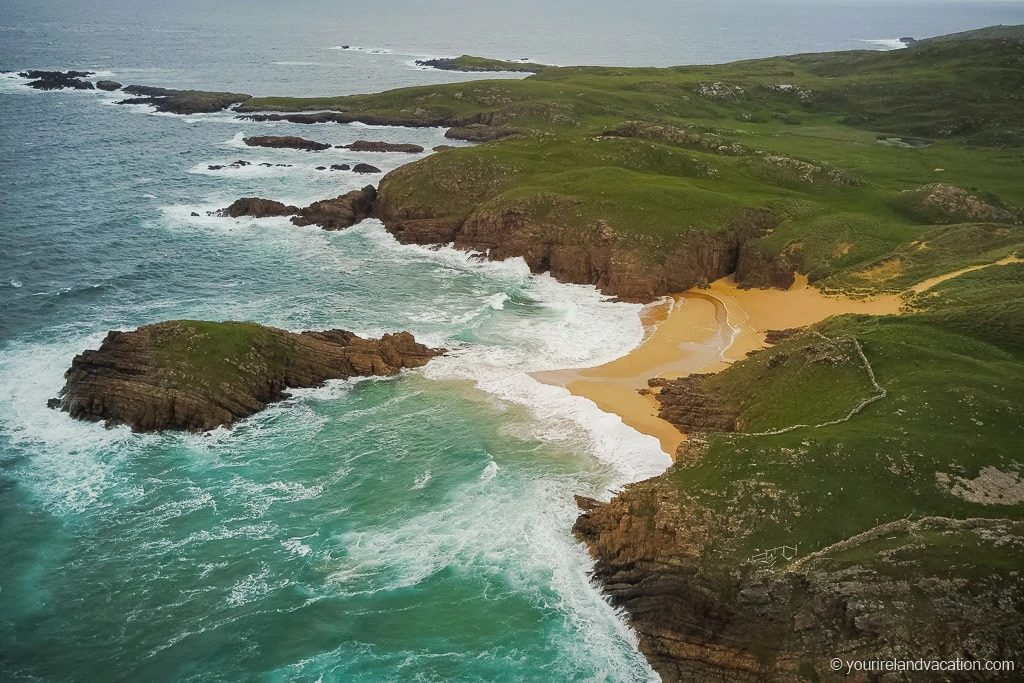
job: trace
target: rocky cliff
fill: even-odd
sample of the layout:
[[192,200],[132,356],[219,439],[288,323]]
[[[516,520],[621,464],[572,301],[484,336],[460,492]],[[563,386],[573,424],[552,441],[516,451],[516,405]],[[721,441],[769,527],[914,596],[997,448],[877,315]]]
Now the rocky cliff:
[[[394,179],[409,172],[406,167],[384,177],[380,183],[374,214],[400,242],[422,244],[453,244],[456,248],[484,252],[494,260],[523,256],[533,272],[549,272],[560,281],[595,285],[604,293],[627,300],[648,301],[668,293],[683,291],[734,273],[747,245],[778,221],[769,211],[737,207],[724,229],[694,231],[667,251],[653,255],[641,244],[601,220],[582,226],[558,219],[560,214],[570,214],[574,208],[570,199],[549,195],[543,216],[538,217],[535,206],[528,201],[494,208],[483,201],[464,218],[433,206],[408,202]],[[763,278],[755,262],[740,283],[757,286],[786,285],[785,277],[779,278],[773,265],[772,275]]]
[[408,332],[385,335],[379,340],[365,339],[345,330],[294,333],[253,323],[231,322],[171,321],[145,326],[129,332],[110,331],[99,348],[75,356],[59,398],[49,402],[77,419],[105,422],[109,426],[126,424],[139,433],[166,430],[207,431],[249,416],[288,396],[284,389],[321,386],[326,380],[375,375],[396,375],[401,369],[419,367],[444,351],[419,345]]
[[[715,546],[737,530],[668,483],[671,473],[629,487],[608,504],[579,497],[582,513],[573,530],[595,555],[595,575],[615,606],[626,609],[642,650],[664,681],[797,682],[816,681],[910,681],[1013,680],[1012,675],[917,672],[883,675],[847,670],[847,662],[862,660],[1013,660],[1024,640],[1024,577],[1009,568],[1024,547],[1024,524],[1012,520],[928,518],[887,524],[786,565],[787,548],[775,549],[746,563],[722,564],[716,557]],[[839,657],[843,668],[836,672],[832,660]],[[974,549],[968,557],[962,553],[966,546]]]

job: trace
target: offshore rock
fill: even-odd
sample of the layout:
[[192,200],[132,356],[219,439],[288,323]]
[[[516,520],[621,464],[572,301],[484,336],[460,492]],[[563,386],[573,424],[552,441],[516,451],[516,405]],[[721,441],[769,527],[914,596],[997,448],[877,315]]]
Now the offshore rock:
[[69,71],[65,72],[51,71],[29,70],[18,74],[24,78],[33,79],[27,86],[35,89],[48,91],[53,90],[67,89],[90,90],[94,89],[94,85],[90,81],[82,80],[94,72],[80,71]]
[[292,217],[292,223],[300,227],[315,224],[329,231],[345,229],[370,217],[377,191],[371,184],[360,190],[355,190],[335,198],[316,202],[298,211],[298,215]]
[[295,136],[255,136],[242,139],[245,145],[274,148],[285,148],[309,151],[322,151],[330,148],[331,145],[310,140]]
[[351,169],[353,172],[363,174],[380,173],[381,169],[366,163],[358,163]]
[[286,205],[281,202],[255,197],[239,198],[228,207],[219,211],[219,215],[235,218],[236,217],[247,216],[258,218],[293,215],[299,212],[299,208],[291,205]]
[[122,84],[118,82],[111,80],[100,80],[95,83],[95,87],[100,90],[111,92],[116,91],[122,88]]
[[348,145],[339,145],[338,148],[348,149],[355,152],[389,152],[420,153],[424,151],[422,146],[410,143],[392,143],[381,141],[374,141],[358,140]]
[[126,424],[134,431],[145,432],[168,430],[205,431],[230,424],[260,411],[270,403],[287,398],[286,388],[317,387],[327,380],[373,375],[390,376],[406,368],[419,367],[445,351],[418,344],[408,332],[385,335],[379,340],[365,339],[345,330],[296,333],[246,322],[169,321],[146,326],[130,332],[110,331],[98,350],[89,350],[74,358],[59,400],[59,408],[77,419],[106,422],[107,426]]

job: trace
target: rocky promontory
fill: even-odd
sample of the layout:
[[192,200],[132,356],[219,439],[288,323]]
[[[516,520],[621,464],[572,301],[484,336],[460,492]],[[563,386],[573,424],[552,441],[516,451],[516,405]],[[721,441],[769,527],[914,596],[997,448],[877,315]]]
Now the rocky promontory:
[[152,106],[159,112],[188,115],[200,113],[215,113],[251,99],[251,95],[236,93],[170,89],[150,86],[130,85],[123,88],[123,92],[137,97],[122,100],[118,104],[139,104]]
[[331,148],[330,144],[322,143],[296,136],[254,136],[243,138],[244,145],[251,146],[294,149],[308,151],[322,151]]
[[[800,559],[785,570],[772,570],[769,565],[784,565],[796,548],[777,548],[742,565],[715,563],[716,542],[737,532],[670,484],[673,470],[662,477],[631,485],[609,503],[578,497],[582,512],[573,529],[595,555],[595,574],[614,605],[625,609],[639,638],[639,646],[663,681],[711,681],[801,683],[808,681],[889,680],[847,673],[846,661],[897,659],[1008,659],[1024,639],[1024,627],[1019,615],[1024,576],[1005,569],[1024,545],[1024,524],[1012,520],[930,518],[892,522]],[[972,555],[961,558],[935,550],[935,538],[942,538],[941,548],[971,547]],[[909,681],[968,680],[964,678],[935,678],[933,670],[893,679]],[[843,670],[832,669],[836,656],[844,662]],[[1011,680],[997,677],[970,680]]]
[[124,424],[139,432],[170,430],[207,431],[255,414],[269,404],[287,398],[286,388],[318,387],[328,380],[364,376],[391,376],[405,368],[418,368],[445,351],[418,344],[410,333],[385,334],[381,339],[365,339],[342,329],[296,333],[248,322],[169,321],[141,327],[129,332],[111,331],[98,349],[86,351],[74,358],[59,398],[50,403],[75,418],[90,421],[103,421],[109,426]]

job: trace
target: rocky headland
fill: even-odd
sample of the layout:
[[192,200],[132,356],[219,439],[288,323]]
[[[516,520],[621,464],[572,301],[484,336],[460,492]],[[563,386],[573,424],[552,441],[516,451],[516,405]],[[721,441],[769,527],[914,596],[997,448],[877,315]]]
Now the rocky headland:
[[184,115],[219,112],[250,99],[250,95],[237,93],[179,90],[148,86],[130,85],[124,87],[122,91],[135,97],[122,100],[118,104],[137,104],[153,106],[157,111]]
[[129,332],[111,331],[98,349],[75,356],[59,398],[50,403],[77,419],[105,422],[109,426],[126,424],[139,433],[167,430],[204,431],[231,424],[287,397],[286,388],[318,387],[328,380],[365,376],[391,376],[406,368],[418,368],[444,351],[418,344],[408,332],[385,335],[379,340],[365,339],[345,330],[294,333],[253,323],[233,322],[171,321],[145,326]]

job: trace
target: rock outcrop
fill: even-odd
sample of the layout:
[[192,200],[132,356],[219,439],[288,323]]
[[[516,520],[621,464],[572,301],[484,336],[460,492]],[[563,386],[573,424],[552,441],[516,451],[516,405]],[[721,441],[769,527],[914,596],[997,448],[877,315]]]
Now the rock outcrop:
[[331,148],[330,144],[322,143],[296,136],[254,136],[243,138],[244,144],[251,146],[294,149],[308,151],[322,151]]
[[[548,272],[559,281],[594,285],[605,293],[625,300],[646,302],[668,293],[683,291],[734,273],[744,247],[779,220],[773,213],[761,209],[738,208],[725,228],[715,231],[695,231],[660,255],[657,263],[645,257],[631,241],[601,221],[582,228],[561,225],[550,219],[542,222],[532,218],[530,207],[514,205],[498,209],[480,206],[465,217],[447,214],[431,206],[407,204],[402,192],[393,190],[395,175],[389,174],[381,180],[374,214],[400,242],[422,244],[453,244],[457,248],[485,253],[493,260],[523,257],[533,272]],[[552,206],[551,215],[563,209],[569,212],[574,207]],[[568,201],[556,197],[549,200],[556,203]],[[403,174],[406,168],[394,173]]]
[[[718,517],[671,484],[672,470],[660,477],[629,486],[609,503],[577,497],[582,512],[573,529],[596,560],[594,574],[615,606],[624,609],[638,635],[639,647],[664,681],[712,681],[792,683],[877,680],[862,671],[849,676],[844,664],[855,660],[922,659],[1007,660],[1024,643],[1024,622],[1021,618],[1024,575],[997,569],[980,571],[973,564],[978,555],[998,566],[1024,549],[1024,524],[1011,520],[930,518],[889,523],[788,564],[784,556],[769,554],[730,566],[715,561],[715,544],[735,533]],[[956,560],[932,549],[934,537],[977,550]],[[919,671],[892,679],[925,683],[962,677],[936,678],[934,671]],[[832,669],[835,656],[844,662],[842,670]]]
[[729,432],[738,430],[741,426],[739,411],[729,406],[718,397],[704,390],[703,381],[711,375],[703,374],[693,374],[673,380],[661,381],[656,384],[661,387],[656,399],[660,405],[659,417],[673,424],[682,432],[688,434],[712,431]]
[[474,123],[463,126],[453,126],[446,131],[445,136],[447,138],[480,143],[492,141],[519,134],[516,130],[504,127],[487,125],[479,123]]
[[375,375],[396,375],[401,369],[420,367],[444,350],[426,348],[406,332],[382,336],[380,340],[364,339],[346,330],[294,333],[253,323],[229,322],[171,321],[145,326],[129,332],[110,331],[99,348],[75,356],[56,406],[78,419],[104,422],[109,426],[126,424],[139,433],[167,430],[204,431],[229,425],[289,396],[284,389],[320,386],[325,380]]
[[934,224],[949,224],[973,222],[1024,223],[1024,212],[997,198],[983,199],[953,185],[942,183],[933,183],[900,193],[897,201],[900,209],[915,219]]
[[358,163],[350,169],[355,173],[366,174],[380,173],[381,169],[369,164],[365,163]]
[[82,71],[51,71],[29,70],[18,74],[23,78],[32,79],[27,85],[34,89],[47,91],[65,89],[92,90],[95,86],[91,82],[83,80],[94,72]]
[[100,80],[95,83],[95,87],[100,90],[111,92],[119,90],[122,88],[122,84],[116,81],[110,80]]
[[360,190],[355,190],[335,198],[316,202],[298,211],[296,216],[292,217],[292,223],[300,227],[315,224],[326,230],[339,230],[347,228],[367,218],[371,215],[377,191],[371,184]]
[[338,148],[348,149],[355,152],[391,152],[414,153],[421,153],[425,150],[422,146],[410,143],[392,143],[381,141],[374,141],[358,140],[348,145],[339,145]]
[[228,207],[219,211],[219,215],[235,218],[245,216],[257,218],[285,216],[293,215],[299,212],[300,208],[290,205],[286,205],[281,202],[255,197],[239,198]]
[[428,67],[440,70],[470,73],[504,72],[539,73],[548,67],[544,65],[521,61],[517,62],[502,60],[479,60],[479,64],[469,60],[475,59],[464,56],[460,58],[442,58],[422,60],[416,60],[415,65],[422,67]]
[[156,110],[161,112],[188,115],[202,113],[215,113],[251,99],[250,95],[237,93],[179,90],[148,86],[130,85],[123,88],[123,92],[138,96],[123,100],[118,104],[139,104],[153,106]]

